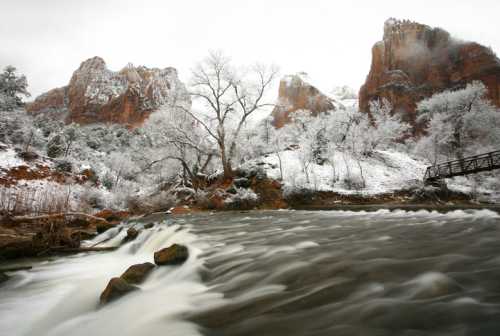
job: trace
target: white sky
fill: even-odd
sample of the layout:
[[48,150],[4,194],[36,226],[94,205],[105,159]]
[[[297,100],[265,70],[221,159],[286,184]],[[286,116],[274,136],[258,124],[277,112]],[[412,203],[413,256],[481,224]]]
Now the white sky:
[[406,19],[444,28],[457,37],[482,43],[500,53],[500,0],[424,0],[402,1],[380,0],[376,1],[362,0],[346,1],[322,0],[157,0],[0,0],[0,68],[10,63],[27,75],[32,94],[37,95],[49,89],[67,84],[73,72],[83,60],[96,55],[103,57],[111,70],[119,70],[129,62],[150,67],[177,67],[182,80],[188,80],[190,69],[211,50],[221,49],[237,63],[252,63],[256,61],[277,64],[283,74],[305,71],[325,91],[336,85],[349,85],[357,90],[364,80],[369,70],[372,45],[382,38],[384,20],[390,17]]

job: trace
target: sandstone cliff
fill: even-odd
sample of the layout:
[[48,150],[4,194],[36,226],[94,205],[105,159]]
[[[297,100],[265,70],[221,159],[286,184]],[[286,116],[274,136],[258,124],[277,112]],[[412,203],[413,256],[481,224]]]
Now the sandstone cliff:
[[138,126],[154,111],[163,104],[168,103],[174,99],[189,100],[186,89],[177,76],[177,71],[173,68],[158,69],[154,68],[150,69],[142,66],[136,67],[129,64],[119,72],[110,71],[101,57],[94,57],[83,62],[73,74],[69,83],[66,87],[54,89],[36,98],[34,102],[27,106],[27,111],[32,114],[44,113],[55,118],[61,118],[68,123],[73,122],[84,124],[102,122],[126,124],[132,126]]
[[[378,42],[373,46],[371,68],[365,83],[360,89],[359,98],[359,106],[362,111],[369,112],[369,102],[374,99],[385,98],[391,102],[395,112],[402,114],[405,120],[415,125],[415,110],[417,102],[436,93],[444,90],[464,87],[469,82],[480,79],[488,88],[490,97],[496,105],[500,107],[500,62],[492,50],[476,43],[460,41],[451,37],[449,33],[439,28],[434,28],[414,22],[390,19],[385,22],[383,40]],[[417,124],[414,131],[419,132],[420,128]]]
[[336,108],[336,102],[331,98],[322,93],[315,87],[310,84],[304,79],[305,75],[301,74],[285,76],[280,82],[278,101],[272,113],[273,125],[278,128],[290,121],[290,115],[291,113],[301,109],[311,111],[315,115],[319,113],[337,109]]

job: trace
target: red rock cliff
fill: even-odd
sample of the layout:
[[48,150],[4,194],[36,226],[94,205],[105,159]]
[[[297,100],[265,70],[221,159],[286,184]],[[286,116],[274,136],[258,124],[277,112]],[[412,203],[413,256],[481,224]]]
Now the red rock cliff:
[[[500,62],[492,50],[476,43],[454,40],[449,33],[439,28],[434,28],[414,22],[390,19],[385,22],[383,40],[376,43],[372,49],[372,61],[371,68],[365,83],[360,89],[359,98],[359,106],[362,111],[369,112],[369,102],[374,99],[385,98],[391,102],[395,112],[402,114],[405,120],[415,125],[415,110],[417,102],[436,93],[444,90],[464,87],[466,83],[476,80],[481,80],[488,87],[490,99],[500,107]],[[417,125],[416,131],[420,130]]]
[[311,111],[313,115],[324,112],[336,109],[335,101],[322,93],[315,87],[305,81],[301,75],[290,75],[285,77],[280,81],[278,102],[272,112],[273,124],[275,127],[279,128],[290,121],[290,115],[291,113],[301,109]]
[[34,102],[27,106],[28,113],[35,114],[44,113],[64,120],[68,123],[73,122],[84,124],[101,122],[125,124],[132,126],[140,125],[148,116],[160,106],[174,99],[189,100],[187,92],[183,84],[178,79],[176,70],[172,68],[163,69],[140,67],[129,65],[119,72],[115,72],[108,70],[103,59],[98,57],[94,57],[83,62],[73,74],[68,86],[52,90],[36,98]]

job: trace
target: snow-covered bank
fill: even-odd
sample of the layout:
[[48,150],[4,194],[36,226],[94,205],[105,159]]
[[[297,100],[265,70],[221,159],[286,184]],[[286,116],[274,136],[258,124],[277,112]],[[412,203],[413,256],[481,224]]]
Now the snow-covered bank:
[[[358,194],[367,196],[381,194],[409,188],[419,185],[422,181],[425,172],[426,166],[423,162],[413,159],[404,153],[393,151],[377,151],[371,156],[357,159],[347,152],[336,152],[332,164],[323,163],[322,165],[312,162],[305,166],[302,162],[299,151],[287,150],[275,154],[271,154],[246,163],[242,168],[247,169],[253,166],[261,166],[270,178],[281,179],[280,164],[285,188],[292,189],[306,189],[316,191],[330,191],[345,195]],[[360,182],[359,186],[349,182]]]

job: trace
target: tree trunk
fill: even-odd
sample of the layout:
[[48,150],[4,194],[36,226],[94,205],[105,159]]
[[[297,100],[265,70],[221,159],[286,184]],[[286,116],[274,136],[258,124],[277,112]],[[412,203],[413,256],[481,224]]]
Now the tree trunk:
[[221,159],[223,170],[224,177],[227,178],[233,177],[233,174],[231,162],[230,158],[227,157],[226,150],[225,146],[222,144],[221,146],[220,144]]

